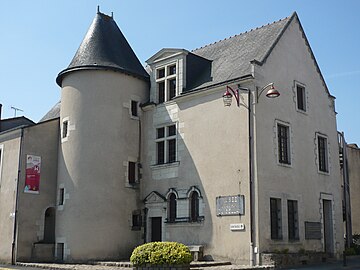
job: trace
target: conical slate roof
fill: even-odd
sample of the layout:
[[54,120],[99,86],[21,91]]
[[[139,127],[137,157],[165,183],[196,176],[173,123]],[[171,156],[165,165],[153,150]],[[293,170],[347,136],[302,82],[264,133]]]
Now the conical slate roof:
[[149,80],[149,76],[140,62],[117,25],[113,18],[102,13],[98,12],[95,17],[85,37],[70,64],[67,68],[59,73],[56,79],[57,84],[61,86],[63,78],[70,72],[81,70],[112,70],[121,72],[138,77],[139,78],[147,81]]

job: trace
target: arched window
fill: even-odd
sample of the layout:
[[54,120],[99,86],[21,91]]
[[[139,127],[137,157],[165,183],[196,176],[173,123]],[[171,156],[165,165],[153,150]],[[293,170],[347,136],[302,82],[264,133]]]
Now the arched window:
[[177,204],[176,199],[176,195],[173,193],[171,193],[168,198],[168,222],[175,222],[176,216]]
[[193,191],[190,196],[190,222],[194,222],[198,221],[199,215],[199,194],[195,191]]

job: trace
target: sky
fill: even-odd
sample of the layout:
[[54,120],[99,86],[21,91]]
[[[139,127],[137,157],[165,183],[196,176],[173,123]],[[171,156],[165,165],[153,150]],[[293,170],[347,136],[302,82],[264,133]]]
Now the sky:
[[336,99],[337,123],[339,131],[344,131],[348,143],[360,143],[360,126],[357,118],[360,114],[360,58],[359,54],[360,38],[360,0],[253,0],[249,1],[239,0],[206,1],[200,0],[165,1],[161,0],[65,0],[58,1],[40,0],[5,0],[1,2],[2,13],[0,17],[0,103],[3,104],[2,119],[15,116],[13,107],[23,110],[16,112],[16,116],[25,116],[36,122],[40,120],[60,98],[60,89],[55,80],[57,74],[68,66],[95,16],[99,4],[101,12],[109,15],[113,12],[115,20],[140,60],[144,65],[146,60],[162,48],[182,48],[191,50],[278,20],[289,16],[296,10],[330,92]]

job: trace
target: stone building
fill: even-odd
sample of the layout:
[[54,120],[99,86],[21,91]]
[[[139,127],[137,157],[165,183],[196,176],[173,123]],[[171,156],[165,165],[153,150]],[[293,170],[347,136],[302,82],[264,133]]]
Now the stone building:
[[[164,48],[148,59],[146,69],[140,63],[112,17],[98,12],[69,67],[60,72],[56,80],[61,89],[61,100],[39,123],[0,132],[1,161],[0,166],[0,261],[56,260],[74,262],[128,258],[134,246],[151,241],[178,241],[190,246],[203,246],[205,259],[218,259],[247,264],[261,264],[263,255],[269,252],[286,249],[293,253],[304,249],[338,255],[343,251],[343,230],[340,176],[334,97],[330,94],[296,13],[284,19],[194,50]],[[36,185],[28,184],[32,177],[37,180]]]

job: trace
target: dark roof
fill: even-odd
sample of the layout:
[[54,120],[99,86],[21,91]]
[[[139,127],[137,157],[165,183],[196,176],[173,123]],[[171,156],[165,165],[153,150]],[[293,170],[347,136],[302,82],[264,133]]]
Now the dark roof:
[[138,77],[147,81],[149,80],[149,76],[133,51],[112,17],[106,15],[98,12],[95,17],[85,37],[77,51],[68,68],[59,73],[56,79],[57,84],[60,86],[64,77],[68,73],[79,70],[102,70],[112,70],[121,72]]
[[3,132],[8,130],[17,128],[25,126],[35,125],[35,122],[23,116],[19,117],[17,117],[5,119],[0,120],[1,122],[0,128],[0,132]]
[[275,22],[234,36],[205,46],[192,51],[192,53],[212,61],[212,67],[211,74],[212,80],[204,83],[196,87],[195,89],[209,86],[215,84],[228,81],[246,76],[251,74],[251,62],[255,60],[257,63],[261,64],[265,62],[273,47],[274,47],[292,19],[297,15],[293,12],[292,16],[286,18]]
[[43,122],[46,121],[60,117],[60,115],[61,101],[58,101],[46,114],[46,115],[41,118],[39,122]]

